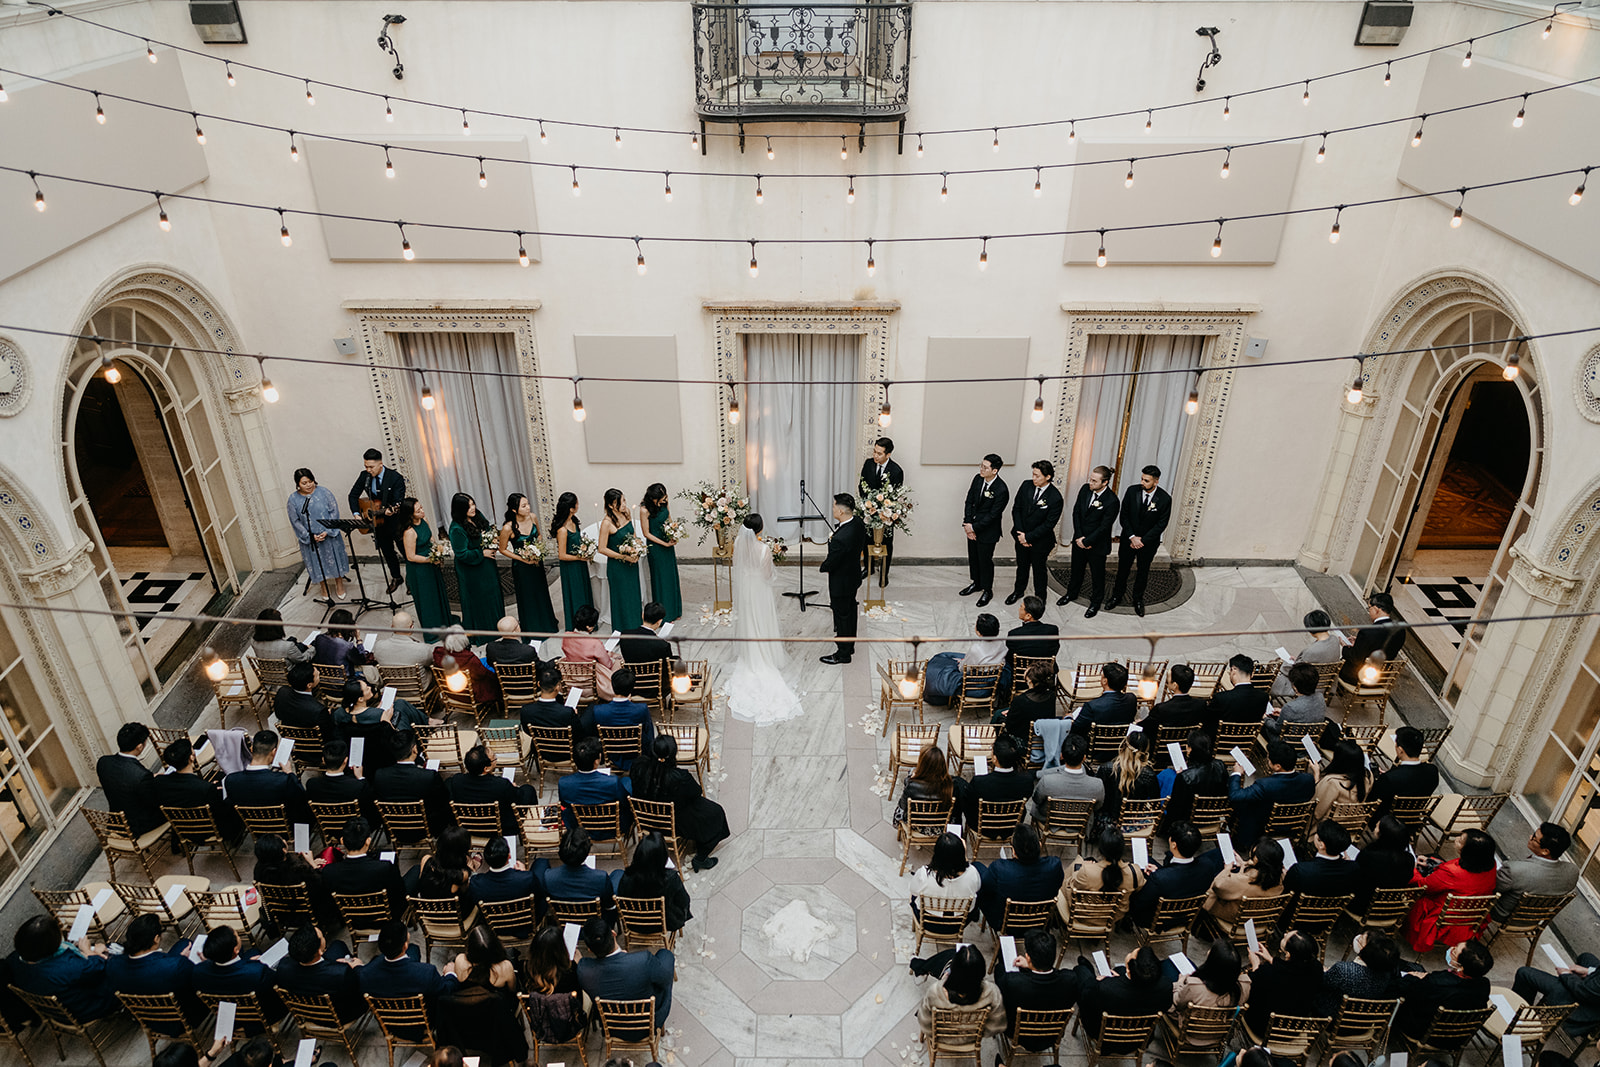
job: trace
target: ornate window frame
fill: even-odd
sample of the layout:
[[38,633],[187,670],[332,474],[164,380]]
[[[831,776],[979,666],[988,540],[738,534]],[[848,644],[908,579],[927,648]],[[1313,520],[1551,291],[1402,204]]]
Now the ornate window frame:
[[[713,316],[716,376],[720,381],[743,378],[742,334],[855,334],[865,339],[860,351],[862,377],[870,383],[892,380],[890,372],[894,357],[890,315],[901,309],[897,301],[840,303],[704,303],[702,308]],[[729,424],[728,417],[729,390],[717,389],[716,424],[719,428],[719,468],[722,484],[744,485],[745,423]],[[878,435],[877,416],[881,401],[875,385],[860,386],[857,425],[857,455],[867,455],[870,441]]]
[[[371,301],[348,301],[341,306],[356,315],[360,326],[363,356],[369,366],[386,454],[409,484],[418,478],[419,449],[410,420],[410,408],[403,391],[403,373],[389,368],[403,363],[394,335],[407,332],[512,333],[520,372],[531,376],[541,373],[534,320],[542,301]],[[522,378],[521,389],[534,482],[528,493],[534,499],[535,515],[552,515],[556,499],[551,472],[549,435],[538,377]]]
[[1052,462],[1061,470],[1069,464],[1081,397],[1081,381],[1073,376],[1083,373],[1090,336],[1105,334],[1182,334],[1215,337],[1202,357],[1201,400],[1180,466],[1181,474],[1170,482],[1172,496],[1183,505],[1176,509],[1165,543],[1175,562],[1194,559],[1194,545],[1213,473],[1232,381],[1232,368],[1238,364],[1244,344],[1247,319],[1261,309],[1255,305],[1147,305],[1108,304],[1088,305],[1069,303],[1061,305],[1069,319],[1062,373],[1066,374],[1052,442]]

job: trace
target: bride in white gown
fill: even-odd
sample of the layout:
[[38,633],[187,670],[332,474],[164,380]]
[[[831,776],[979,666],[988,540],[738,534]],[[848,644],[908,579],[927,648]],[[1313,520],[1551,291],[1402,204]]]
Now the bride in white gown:
[[[738,642],[734,672],[725,688],[730,716],[760,724],[781,722],[799,715],[804,711],[798,696],[783,678],[782,671],[789,661],[780,641]],[[736,638],[779,638],[775,587],[775,566],[769,545],[758,536],[764,525],[759,515],[751,514],[739,531],[734,548],[732,572]]]

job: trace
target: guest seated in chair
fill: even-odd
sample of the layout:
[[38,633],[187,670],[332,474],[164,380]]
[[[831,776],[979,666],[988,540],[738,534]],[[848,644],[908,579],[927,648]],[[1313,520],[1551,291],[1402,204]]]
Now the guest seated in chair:
[[611,653],[606,650],[602,641],[595,634],[599,621],[599,612],[591,605],[583,605],[574,612],[572,630],[561,635],[562,659],[570,663],[591,662],[595,664],[596,693],[586,695],[609,701],[615,696],[611,681],[613,672],[618,666]]
[[453,624],[445,629],[442,643],[433,650],[433,666],[446,667],[452,658],[456,666],[467,674],[471,686],[472,698],[476,704],[497,704],[501,698],[500,688],[494,673],[477,655],[470,647],[470,639],[460,624]]
[[[648,704],[632,700],[635,679],[632,670],[625,667],[613,672],[611,679],[611,685],[614,695],[613,699],[595,705],[593,711],[597,727],[623,727],[641,725],[640,753],[649,751],[655,736],[654,724]],[[624,758],[618,761],[621,770],[626,774],[632,762],[632,758]]]
[[977,637],[964,652],[949,651],[937,653],[929,659],[924,670],[924,701],[935,706],[947,706],[960,683],[962,666],[978,666],[1003,664],[1007,655],[1006,643],[999,638],[999,622],[995,615],[984,613],[976,617],[975,632]]
[[569,728],[573,742],[589,737],[599,737],[592,706],[568,707],[561,698],[562,676],[558,668],[550,664],[543,664],[537,673],[541,693],[537,700],[521,706],[520,719],[524,733],[530,733],[535,728]]
[[980,887],[977,898],[977,905],[991,929],[1001,926],[1007,900],[1030,902],[1047,901],[1056,897],[1064,881],[1064,872],[1059,857],[1043,855],[1038,831],[1026,823],[1020,823],[1013,834],[1011,846],[1014,858],[999,858],[989,865],[976,864],[980,873]]
[[625,799],[630,795],[630,782],[607,769],[598,766],[603,751],[601,742],[594,738],[585,738],[574,746],[575,773],[562,776],[558,781],[558,797],[564,808],[564,817],[569,828],[578,825],[569,807],[574,804],[595,805],[620,802],[621,826],[625,834],[632,824],[632,813]]
[[701,785],[691,772],[678,764],[678,740],[672,734],[658,734],[652,744],[649,755],[636,761],[630,775],[632,795],[641,800],[674,803],[675,834],[694,843],[697,849],[691,864],[695,871],[711,869],[719,860],[711,854],[731,833],[723,807],[704,796]]
[[13,985],[38,995],[56,997],[75,1020],[84,1024],[119,1011],[121,1006],[106,978],[108,951],[105,945],[90,946],[85,938],[74,944],[67,942],[60,922],[53,914],[33,915],[19,926],[14,936],[14,954],[11,959]]

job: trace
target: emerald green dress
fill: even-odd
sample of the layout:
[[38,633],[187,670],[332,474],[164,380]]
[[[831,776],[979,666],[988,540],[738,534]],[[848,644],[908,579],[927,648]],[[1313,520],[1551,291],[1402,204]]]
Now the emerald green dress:
[[[574,615],[579,608],[594,605],[588,562],[583,560],[560,561],[559,568],[564,606],[565,629],[571,631],[574,627]],[[557,536],[565,538],[565,550],[569,555],[576,554],[582,542],[582,532],[580,528],[565,532],[558,531]]]
[[[447,591],[438,565],[433,563],[418,563],[407,559],[406,568],[406,587],[412,598],[416,619],[423,632],[423,640],[430,643],[437,641],[442,630],[458,621],[450,611]],[[431,553],[433,542],[433,531],[425,520],[414,526],[416,555],[426,557]]]
[[[450,528],[450,538],[454,552],[462,625],[469,630],[495,631],[499,620],[505,613],[497,566],[493,559],[484,557],[481,542],[481,533],[475,528],[469,530],[453,522]],[[491,639],[487,636],[474,635],[470,639],[471,644],[480,645]]]
[[[521,630],[549,634],[558,631],[545,570],[543,563],[532,564],[512,560],[513,582]],[[522,534],[513,523],[509,547],[514,553],[524,544],[540,541],[538,525],[536,520],[529,534]]]
[[[616,632],[639,628],[642,624],[641,584],[638,564],[608,557],[606,561],[606,575],[610,589],[611,625]],[[632,536],[634,522],[628,521],[608,538],[606,547],[613,551]]]
[[[675,546],[663,546],[650,542],[648,546],[647,555],[653,600],[664,608],[666,621],[674,621],[682,617],[682,599],[675,550]],[[664,505],[649,521],[649,529],[652,536],[665,539],[664,526],[670,519],[669,509]]]

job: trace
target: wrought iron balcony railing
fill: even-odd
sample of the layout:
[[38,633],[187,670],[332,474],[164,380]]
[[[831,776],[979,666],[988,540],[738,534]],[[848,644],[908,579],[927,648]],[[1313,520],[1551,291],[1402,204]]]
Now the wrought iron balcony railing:
[[908,103],[911,3],[694,3],[696,102],[701,122],[817,121],[874,122],[898,121],[903,129]]

